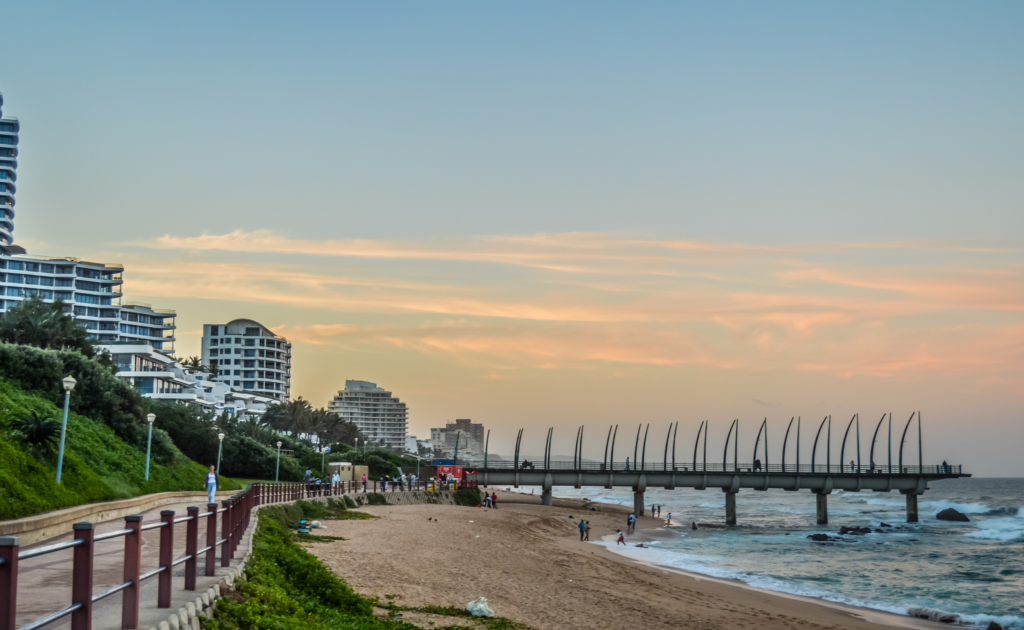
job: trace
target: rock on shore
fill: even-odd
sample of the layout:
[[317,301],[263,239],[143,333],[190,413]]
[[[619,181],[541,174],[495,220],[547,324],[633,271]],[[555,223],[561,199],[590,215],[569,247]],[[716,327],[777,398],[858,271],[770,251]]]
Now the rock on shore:
[[970,519],[964,514],[952,508],[947,508],[942,510],[935,515],[938,520],[962,522],[970,522]]

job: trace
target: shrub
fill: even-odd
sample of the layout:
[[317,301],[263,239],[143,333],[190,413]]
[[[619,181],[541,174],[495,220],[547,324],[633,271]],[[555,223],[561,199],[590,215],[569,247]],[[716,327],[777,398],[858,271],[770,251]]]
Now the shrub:
[[365,496],[366,503],[371,506],[376,505],[388,505],[388,502],[383,494],[377,493],[366,493]]
[[481,504],[482,498],[480,490],[476,488],[463,488],[456,490],[453,494],[454,501],[457,505],[475,507]]
[[18,433],[24,442],[29,445],[46,449],[51,448],[57,445],[61,429],[61,422],[57,421],[53,416],[41,414],[37,411],[33,410],[17,416],[10,424],[11,428]]

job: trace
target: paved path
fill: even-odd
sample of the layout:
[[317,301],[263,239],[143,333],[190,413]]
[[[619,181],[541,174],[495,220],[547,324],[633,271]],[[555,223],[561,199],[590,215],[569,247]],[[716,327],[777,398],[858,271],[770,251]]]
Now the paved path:
[[[71,601],[72,553],[71,549],[21,561],[19,565],[18,603],[16,623],[19,628],[69,605]],[[236,551],[230,567],[221,567],[218,547],[215,577],[204,577],[205,556],[200,554],[197,564],[199,575],[196,591],[184,591],[184,563],[175,567],[173,574],[171,608],[158,609],[156,605],[157,576],[147,579],[141,588],[139,628],[143,630],[154,627],[221,580],[235,567],[247,552],[248,538],[246,534]],[[94,593],[98,593],[123,582],[124,537],[117,538],[96,543],[94,555]],[[94,630],[120,629],[122,595],[118,593],[96,603],[93,614]],[[145,573],[159,566],[158,558],[160,528],[143,532],[141,573]],[[190,504],[172,503],[143,512],[143,525],[159,521],[161,510],[174,510],[176,518],[185,516]],[[181,557],[185,551],[185,522],[175,525],[174,559]],[[124,528],[123,518],[96,524],[96,535]],[[74,534],[70,530],[67,534],[31,545],[25,549],[48,545],[72,539]],[[207,518],[200,518],[198,536],[200,548],[205,546]],[[70,627],[70,618],[66,617],[55,624],[50,629]],[[198,506],[201,513],[206,511],[204,506]],[[222,521],[218,515],[218,532]]]

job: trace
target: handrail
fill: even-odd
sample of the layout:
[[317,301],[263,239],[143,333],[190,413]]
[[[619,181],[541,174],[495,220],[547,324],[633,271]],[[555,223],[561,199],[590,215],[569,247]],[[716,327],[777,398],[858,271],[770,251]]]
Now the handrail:
[[133,529],[122,529],[95,536],[94,542],[99,542],[101,541],[119,537],[133,532]]
[[192,520],[193,516],[186,516],[175,519],[173,522],[176,523],[174,524],[185,522]]
[[139,581],[141,582],[162,572],[168,568],[164,566],[162,566],[155,569],[144,574],[140,575]]
[[163,527],[167,526],[168,522],[159,521],[161,522],[155,522],[141,527],[141,531],[146,531]]
[[19,630],[34,630],[45,626],[52,622],[60,619],[83,607],[82,603],[76,603],[20,628]]
[[132,585],[132,581],[128,581],[95,595],[93,595],[92,600],[93,603],[97,602],[108,596],[116,593],[127,588]]
[[189,554],[190,555],[186,555],[171,563],[171,567],[172,567],[176,566],[193,558],[193,555]]
[[84,544],[84,540],[76,539],[75,540],[67,541],[48,546],[19,552],[18,557],[19,561],[75,547]]

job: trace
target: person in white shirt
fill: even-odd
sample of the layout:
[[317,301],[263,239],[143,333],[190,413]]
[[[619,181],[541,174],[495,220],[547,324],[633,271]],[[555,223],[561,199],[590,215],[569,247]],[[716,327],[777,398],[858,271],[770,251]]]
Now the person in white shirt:
[[212,504],[215,503],[215,492],[219,489],[219,485],[215,466],[211,465],[208,472],[206,485],[208,494],[208,504]]

